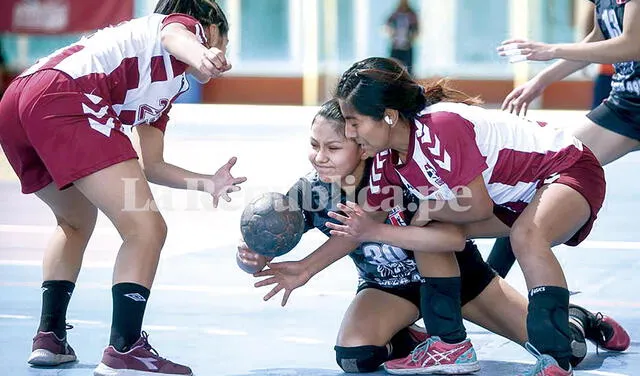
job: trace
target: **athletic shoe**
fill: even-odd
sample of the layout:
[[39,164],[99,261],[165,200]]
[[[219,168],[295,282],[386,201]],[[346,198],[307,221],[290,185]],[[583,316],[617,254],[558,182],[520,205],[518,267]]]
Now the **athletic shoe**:
[[455,375],[472,373],[480,370],[480,366],[474,349],[469,339],[456,344],[448,344],[444,342],[438,337],[430,337],[423,343],[418,346],[411,354],[404,358],[388,361],[383,366],[388,373],[401,375],[408,374],[444,374]]
[[571,316],[578,317],[586,317],[586,327],[584,328],[585,338],[594,342],[599,347],[611,351],[625,351],[630,345],[631,340],[629,335],[623,327],[616,321],[612,318],[604,315],[599,312],[594,314],[582,307],[575,305],[570,305],[569,312]]
[[184,376],[193,376],[192,372],[190,368],[170,361],[159,356],[157,351],[148,343],[148,337],[147,333],[143,331],[140,338],[127,352],[119,352],[113,346],[109,346],[104,350],[102,361],[94,371],[94,376],[173,376],[177,375]]
[[536,357],[537,361],[534,367],[530,371],[525,374],[519,376],[574,376],[573,370],[571,367],[568,371],[560,367],[555,359],[549,355],[544,354],[540,354],[538,350],[529,343],[525,343],[525,347],[530,353]]
[[57,366],[64,363],[76,361],[77,359],[76,355],[73,349],[68,343],[66,337],[60,339],[54,332],[38,332],[33,339],[32,352],[28,359],[28,363],[37,366]]

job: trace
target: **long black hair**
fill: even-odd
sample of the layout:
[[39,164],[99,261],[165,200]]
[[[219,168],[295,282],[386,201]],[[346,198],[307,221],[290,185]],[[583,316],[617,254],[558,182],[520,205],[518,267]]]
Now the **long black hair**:
[[378,57],[371,57],[355,63],[342,75],[335,91],[335,97],[344,100],[355,108],[359,113],[381,121],[386,109],[394,109],[407,119],[413,118],[427,106],[440,102],[457,102],[476,105],[482,102],[476,97],[471,97],[464,93],[449,87],[445,80],[425,85],[413,79],[406,69],[393,59]]
[[221,36],[227,36],[229,29],[229,25],[225,14],[215,0],[159,0],[155,8],[154,13],[165,14],[179,13],[186,14],[196,19],[205,27],[212,25],[217,26]]

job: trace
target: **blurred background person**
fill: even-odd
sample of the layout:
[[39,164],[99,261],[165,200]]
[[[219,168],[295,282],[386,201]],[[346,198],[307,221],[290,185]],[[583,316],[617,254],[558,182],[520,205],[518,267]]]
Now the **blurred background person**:
[[411,75],[413,71],[413,56],[414,52],[413,45],[419,31],[419,24],[417,15],[410,5],[408,0],[400,0],[396,9],[388,18],[386,24],[386,28],[391,40],[390,57],[399,60],[407,69]]

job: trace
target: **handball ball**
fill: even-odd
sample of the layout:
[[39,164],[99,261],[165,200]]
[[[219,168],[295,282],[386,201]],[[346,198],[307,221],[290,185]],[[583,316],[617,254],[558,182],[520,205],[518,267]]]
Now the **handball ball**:
[[290,205],[288,196],[275,192],[270,192],[261,195],[246,206],[241,217],[241,232],[245,242],[250,249],[266,257],[277,257],[285,254],[292,250],[299,242],[304,231],[304,220],[301,210],[295,205]]

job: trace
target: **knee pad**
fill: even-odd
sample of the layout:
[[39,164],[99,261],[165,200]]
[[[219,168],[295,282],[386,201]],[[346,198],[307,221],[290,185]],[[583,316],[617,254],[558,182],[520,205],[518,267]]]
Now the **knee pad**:
[[536,288],[542,293],[532,290],[529,305],[527,320],[527,328],[529,340],[541,353],[550,355],[557,359],[565,358],[569,359],[572,353],[571,348],[571,342],[572,336],[569,326],[568,303],[568,290],[562,288],[550,286]]
[[385,346],[367,346],[347,347],[335,346],[334,348],[336,352],[336,361],[343,371],[349,373],[359,373],[374,372],[381,364],[389,359],[389,349]]

